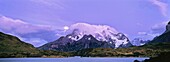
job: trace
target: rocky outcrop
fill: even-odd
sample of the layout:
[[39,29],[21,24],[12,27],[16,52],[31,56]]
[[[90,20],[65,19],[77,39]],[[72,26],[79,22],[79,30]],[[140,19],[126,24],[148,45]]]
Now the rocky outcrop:
[[168,24],[167,24],[165,33],[170,31],[170,20]]

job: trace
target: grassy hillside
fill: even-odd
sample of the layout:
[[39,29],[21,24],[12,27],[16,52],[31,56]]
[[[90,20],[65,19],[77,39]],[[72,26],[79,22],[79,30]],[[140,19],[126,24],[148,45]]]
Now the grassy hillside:
[[36,48],[33,47],[33,45],[23,42],[21,40],[14,36],[8,35],[0,32],[0,52],[15,52],[13,51],[18,52],[28,52],[37,53],[38,52]]
[[19,39],[17,37],[2,33],[1,31],[0,34],[0,55],[1,59],[3,57],[61,57],[70,56],[70,54],[66,52],[49,51],[45,51],[36,49],[33,45],[23,42]]

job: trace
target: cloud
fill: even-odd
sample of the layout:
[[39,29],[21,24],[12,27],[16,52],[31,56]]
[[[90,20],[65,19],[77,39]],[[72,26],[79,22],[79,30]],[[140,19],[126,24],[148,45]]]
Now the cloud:
[[139,35],[147,35],[147,32],[138,32]]
[[64,9],[64,6],[66,5],[64,5],[62,0],[30,0],[30,1],[35,3],[38,4],[43,5],[54,8],[54,7],[60,9]]
[[154,26],[151,27],[151,31],[152,33],[161,34],[165,31],[166,27],[166,25],[167,25],[169,21],[165,21],[160,23],[154,25]]
[[24,22],[20,20],[15,19],[14,21],[14,19],[3,16],[0,16],[0,21],[1,19],[0,26],[0,27],[2,30],[15,32],[21,34],[34,33],[40,31],[52,31],[56,28],[51,27],[53,26],[43,25],[35,25]]
[[0,31],[11,34],[12,35],[19,37],[21,40],[26,42],[32,44],[37,47],[48,42],[50,42],[58,39],[60,37],[58,36],[56,35],[58,34],[63,34],[64,29],[62,28],[63,29],[58,29],[58,28],[54,26],[44,25],[37,25],[28,23],[18,19],[13,19],[8,17],[2,16],[0,16]]
[[143,24],[141,23],[136,23],[137,26],[143,26]]
[[149,36],[153,37],[152,38],[160,35],[160,33],[156,33],[144,32],[138,32],[138,35]]
[[[119,33],[116,29],[106,25],[94,25],[86,23],[77,23],[72,25],[71,25],[68,30],[67,32],[71,32],[69,31],[73,32],[75,29],[79,29],[79,31],[84,32],[87,34],[88,33],[89,34],[100,33],[106,30],[111,31],[111,33],[115,33],[113,34],[117,33],[115,34]],[[87,31],[87,29],[88,29],[88,30]]]
[[162,15],[167,16],[167,15],[168,7],[167,9],[168,5],[168,4],[165,3],[160,1],[161,0],[150,0],[154,5],[158,6],[160,11],[161,11]]

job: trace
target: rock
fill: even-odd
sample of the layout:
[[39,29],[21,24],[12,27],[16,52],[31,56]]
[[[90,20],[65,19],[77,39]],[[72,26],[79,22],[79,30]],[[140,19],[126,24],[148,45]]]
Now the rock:
[[135,62],[139,62],[141,61],[135,60],[133,61]]

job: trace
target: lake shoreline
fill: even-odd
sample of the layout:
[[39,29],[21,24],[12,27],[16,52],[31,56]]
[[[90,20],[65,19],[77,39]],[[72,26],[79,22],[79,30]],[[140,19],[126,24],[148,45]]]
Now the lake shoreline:
[[151,58],[149,57],[8,57],[11,58]]
[[123,57],[125,58],[116,57],[112,58],[114,57],[103,57],[105,58],[97,57],[79,57],[81,58],[77,57],[69,57],[65,58],[0,58],[0,62],[2,61],[3,62],[3,61],[8,62],[55,62],[53,61],[62,62],[69,62],[67,61],[72,62],[133,62],[135,60],[143,61],[144,60],[149,58],[145,58],[133,57],[127,57],[129,58],[125,57],[127,58]]

